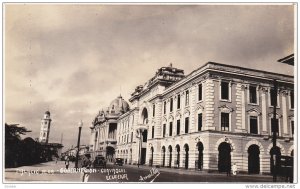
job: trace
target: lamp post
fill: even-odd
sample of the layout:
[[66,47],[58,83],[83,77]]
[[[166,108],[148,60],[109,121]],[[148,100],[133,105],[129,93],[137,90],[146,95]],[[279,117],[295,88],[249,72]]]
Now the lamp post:
[[78,168],[78,161],[79,157],[80,143],[81,131],[83,124],[82,120],[81,120],[78,125],[79,125],[79,130],[77,144],[77,151],[76,155],[75,168]]
[[273,153],[275,153],[270,155],[273,155],[273,160],[274,164],[273,171],[273,182],[276,182],[277,180],[277,165],[275,165],[279,162],[277,162],[278,158],[276,152],[276,148],[277,132],[278,126],[276,120],[276,112],[277,100],[277,96],[278,84],[276,79],[273,80],[274,87],[273,94],[271,94],[273,97],[273,116],[272,124],[273,134]]

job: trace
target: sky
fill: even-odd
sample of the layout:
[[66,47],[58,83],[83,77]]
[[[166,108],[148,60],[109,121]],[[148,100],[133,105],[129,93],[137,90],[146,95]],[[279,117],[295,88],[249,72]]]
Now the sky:
[[32,131],[24,137],[39,138],[41,117],[48,109],[51,113],[52,121],[49,142],[60,142],[63,134],[64,151],[77,144],[78,124],[82,119],[83,125],[81,140],[81,144],[88,144],[90,139],[90,127],[94,118],[99,111],[108,107],[111,101],[121,94],[127,102],[137,85],[143,84],[149,80],[160,67],[167,66],[171,63],[176,67],[184,70],[186,75],[206,63],[210,61],[279,73],[293,75],[294,71],[292,66],[278,63],[277,60],[294,53],[294,7],[290,5],[247,5],[243,4],[233,5],[202,4],[186,5],[176,5],[96,4],[11,4],[5,3],[4,8],[4,113],[5,122],[9,124],[18,123]]

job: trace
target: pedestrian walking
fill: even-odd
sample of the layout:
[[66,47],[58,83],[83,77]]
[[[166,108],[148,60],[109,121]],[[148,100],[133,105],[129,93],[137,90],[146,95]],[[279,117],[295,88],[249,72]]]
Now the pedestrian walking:
[[81,173],[81,181],[84,182],[88,182],[89,177],[90,175],[90,169],[89,171],[90,167],[91,169],[92,163],[91,159],[90,154],[86,154],[82,164],[82,167],[83,169]]
[[69,157],[67,157],[65,161],[65,164],[67,170],[69,167]]

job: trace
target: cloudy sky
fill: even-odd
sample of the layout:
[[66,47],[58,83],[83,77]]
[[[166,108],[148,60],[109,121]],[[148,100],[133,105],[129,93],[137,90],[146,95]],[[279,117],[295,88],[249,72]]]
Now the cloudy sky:
[[109,106],[110,102],[120,94],[128,101],[136,85],[142,84],[152,77],[158,68],[169,65],[172,61],[174,67],[184,69],[187,74],[209,61],[217,62],[292,75],[293,67],[275,61],[294,52],[294,7],[290,5],[183,5],[140,5],[52,4],[6,4],[4,11],[5,26],[4,35],[5,47],[4,87],[5,123],[18,123],[33,131],[27,135],[35,138],[39,137],[40,121],[45,111],[49,109],[53,120],[50,135],[50,142],[59,142],[63,132],[63,142],[66,148],[76,144],[78,131],[78,123],[81,119],[84,124],[82,139],[82,144],[88,144],[91,123],[98,111]]

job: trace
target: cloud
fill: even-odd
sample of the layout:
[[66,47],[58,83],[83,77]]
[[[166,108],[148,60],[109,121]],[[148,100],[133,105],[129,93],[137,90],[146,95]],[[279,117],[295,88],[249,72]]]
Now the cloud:
[[89,127],[94,117],[100,109],[106,109],[111,101],[121,93],[125,99],[129,99],[131,93],[137,85],[143,84],[154,75],[158,68],[169,65],[172,61],[174,66],[185,70],[186,75],[207,62],[211,61],[288,74],[293,74],[293,68],[275,61],[294,52],[294,7],[280,5],[257,5],[253,6],[223,5],[100,5],[69,4],[65,5],[49,4],[5,4],[5,13],[5,121],[12,123],[22,123],[34,131],[30,135],[35,138],[39,135],[40,121],[45,111],[49,108],[53,119],[53,123],[50,136],[51,141],[59,142],[63,132],[65,146],[75,145],[78,132],[78,122],[82,119],[84,123],[82,142],[88,145],[89,137]]

